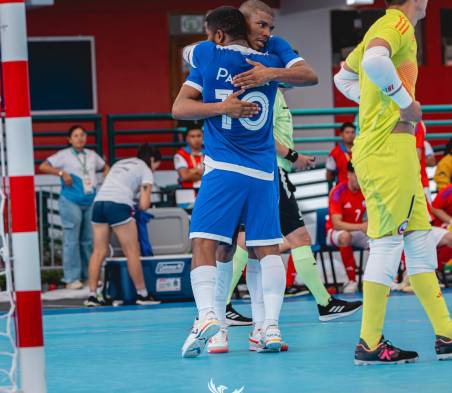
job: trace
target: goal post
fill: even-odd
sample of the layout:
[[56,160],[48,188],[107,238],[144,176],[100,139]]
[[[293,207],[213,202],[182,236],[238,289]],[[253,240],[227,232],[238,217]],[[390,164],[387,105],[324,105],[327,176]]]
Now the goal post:
[[42,314],[40,268],[34,178],[34,163],[30,101],[26,24],[26,10],[24,0],[0,0],[0,37],[5,118],[7,173],[11,224],[10,229],[14,275],[16,341],[19,363],[20,388],[22,393],[46,393]]

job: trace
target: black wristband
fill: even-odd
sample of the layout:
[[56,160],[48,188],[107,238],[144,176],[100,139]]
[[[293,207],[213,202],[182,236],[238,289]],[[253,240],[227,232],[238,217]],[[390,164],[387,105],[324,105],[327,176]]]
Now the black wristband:
[[284,158],[293,163],[295,163],[297,160],[299,156],[299,154],[295,151],[289,148],[288,154],[284,157]]

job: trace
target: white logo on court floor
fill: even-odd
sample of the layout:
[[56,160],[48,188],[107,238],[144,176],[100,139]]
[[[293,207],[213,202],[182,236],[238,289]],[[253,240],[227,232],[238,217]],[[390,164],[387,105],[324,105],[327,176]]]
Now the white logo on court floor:
[[[215,385],[212,378],[208,384],[208,387],[211,393],[226,393],[224,392],[229,388],[223,385],[215,386]],[[243,385],[240,389],[236,389],[230,393],[241,393],[244,391],[244,387]]]

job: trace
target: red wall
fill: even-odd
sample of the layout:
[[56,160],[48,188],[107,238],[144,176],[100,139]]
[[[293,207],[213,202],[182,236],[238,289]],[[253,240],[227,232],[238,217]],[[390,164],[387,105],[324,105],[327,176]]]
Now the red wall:
[[[55,0],[55,6],[28,10],[28,36],[90,35],[95,37],[96,54],[98,106],[100,115],[114,113],[169,112],[171,107],[170,96],[169,38],[168,18],[170,13],[196,12],[203,13],[207,10],[223,4],[225,0],[159,0],[103,0]],[[425,104],[437,104],[452,103],[452,67],[442,66],[439,14],[441,7],[452,7],[451,0],[431,0],[429,4],[427,20],[425,26],[425,38],[426,64],[420,67],[420,75],[417,90],[418,99]],[[335,102],[337,106],[350,106],[351,102],[345,99],[335,89]],[[107,154],[107,143],[106,122],[104,117],[104,150]],[[230,0],[228,4],[238,6],[242,0]],[[383,0],[377,0],[377,7],[384,8]],[[274,6],[278,6],[279,0],[267,1]]]
[[[183,0],[110,0],[106,1],[94,0],[55,0],[55,6],[27,10],[28,36],[60,36],[89,35],[95,37],[97,80],[98,108],[100,114],[119,113],[169,112],[171,108],[170,96],[169,33],[168,21],[170,13],[196,12],[204,13],[208,10],[224,4],[224,0],[187,1]],[[107,143],[106,122],[104,117],[104,150],[107,154]],[[228,5],[240,6],[241,0],[231,0]],[[273,6],[278,5],[278,1],[269,1]],[[46,129],[59,128],[49,124]],[[48,152],[40,154],[47,156]]]

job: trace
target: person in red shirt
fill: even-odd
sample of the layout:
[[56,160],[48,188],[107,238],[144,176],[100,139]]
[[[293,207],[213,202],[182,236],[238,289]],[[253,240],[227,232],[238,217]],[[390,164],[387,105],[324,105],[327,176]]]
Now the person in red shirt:
[[432,236],[438,248],[438,268],[441,270],[444,264],[452,259],[452,233],[449,229],[452,222],[452,185],[449,185],[441,190],[434,200],[431,207],[432,219]]
[[203,144],[203,139],[202,122],[199,121],[189,122],[179,125],[188,127],[185,136],[186,146],[179,149],[174,157],[174,166],[179,176],[179,184],[185,189],[199,189],[201,185],[201,180],[203,172],[203,164],[204,154],[202,150]]
[[326,175],[328,183],[332,183],[337,175],[337,183],[347,182],[347,165],[351,160],[352,155],[351,151],[356,134],[356,128],[353,123],[345,122],[340,129],[340,135],[343,141],[336,146],[330,153],[326,162],[326,168],[327,170]]
[[431,204],[432,198],[429,186],[429,181],[426,169],[427,164],[426,161],[426,151],[425,146],[426,128],[424,122],[420,121],[422,122],[417,123],[415,131],[416,143],[416,147],[420,163],[420,168],[421,180],[428,203]]
[[432,212],[433,216],[432,225],[439,227],[447,228],[452,222],[452,183],[441,190],[438,194],[434,200],[432,204]]
[[358,285],[356,279],[356,264],[353,253],[353,246],[365,249],[368,249],[368,239],[366,235],[367,227],[365,199],[361,191],[351,162],[349,162],[347,168],[347,174],[348,178],[347,182],[340,183],[334,187],[329,196],[329,215],[326,223],[327,245],[338,247],[348,276],[348,281],[343,288],[343,293],[352,293],[356,292]]

